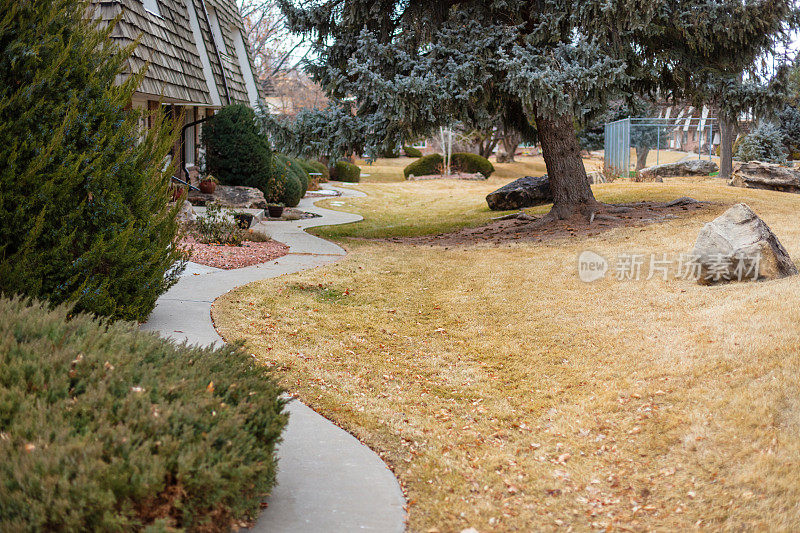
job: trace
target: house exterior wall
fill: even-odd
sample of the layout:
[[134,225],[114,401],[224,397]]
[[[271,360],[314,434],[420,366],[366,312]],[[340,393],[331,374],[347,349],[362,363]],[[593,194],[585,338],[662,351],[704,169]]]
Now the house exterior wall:
[[[92,0],[94,18],[108,24],[119,18],[111,36],[122,48],[139,41],[128,62],[126,73],[120,76],[120,82],[132,74],[147,69],[131,103],[132,108],[153,110],[160,108],[169,116],[182,119],[183,125],[213,115],[214,111],[228,104],[240,103],[255,107],[263,101],[262,89],[255,77],[251,54],[244,38],[244,26],[235,0],[148,0],[148,6],[141,0]],[[172,157],[178,160],[178,175],[196,177],[199,158],[201,124],[187,128],[172,150]]]
[[157,4],[157,13],[146,9],[141,0],[93,0],[94,16],[107,24],[120,17],[111,37],[122,47],[139,41],[128,63],[128,75],[148,67],[137,92],[163,102],[184,105],[219,107],[231,103],[243,103],[254,107],[262,98],[261,90],[253,75],[254,69],[250,53],[243,39],[244,26],[235,0],[149,0]]

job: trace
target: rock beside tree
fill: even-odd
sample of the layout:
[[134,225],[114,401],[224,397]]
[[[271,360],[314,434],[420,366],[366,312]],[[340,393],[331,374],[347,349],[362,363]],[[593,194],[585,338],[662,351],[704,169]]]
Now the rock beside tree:
[[741,203],[732,207],[720,216],[704,226],[699,235],[692,252],[693,259],[697,267],[698,283],[706,285],[736,281],[756,281],[776,279],[798,274],[798,271],[785,249],[771,230],[746,204]]
[[188,196],[188,201],[193,205],[204,206],[212,202],[227,208],[260,209],[265,209],[267,205],[263,192],[257,188],[253,187],[239,186],[229,186],[218,184],[213,194],[208,194],[197,191],[191,191]]
[[657,177],[703,176],[706,176],[713,172],[717,172],[719,169],[718,165],[712,161],[693,159],[679,162],[656,165],[645,168],[640,171],[640,176],[644,179],[653,179]]
[[552,203],[553,197],[548,176],[544,175],[537,177],[527,176],[516,180],[487,195],[486,200],[491,210],[508,210],[519,209]]
[[787,167],[781,166],[777,164],[758,161],[751,161],[743,164],[735,170],[729,185],[738,187],[771,190],[795,193],[800,193],[800,171]]

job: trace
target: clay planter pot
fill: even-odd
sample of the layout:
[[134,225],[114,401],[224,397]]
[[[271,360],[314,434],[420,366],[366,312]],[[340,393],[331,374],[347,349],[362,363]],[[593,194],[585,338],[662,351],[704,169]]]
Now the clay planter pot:
[[270,218],[279,218],[282,216],[284,209],[284,205],[267,205],[268,213]]
[[199,187],[200,191],[205,194],[213,194],[216,188],[217,184],[216,182],[209,180],[199,182]]
[[238,227],[245,230],[250,228],[255,215],[248,213],[234,213],[233,217]]
[[182,187],[171,185],[170,187],[172,194],[172,201],[178,201],[185,197],[185,189]]

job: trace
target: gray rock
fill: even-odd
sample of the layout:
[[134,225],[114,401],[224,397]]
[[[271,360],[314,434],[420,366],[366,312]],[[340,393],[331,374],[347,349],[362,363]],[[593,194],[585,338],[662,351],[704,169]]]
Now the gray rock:
[[553,202],[553,196],[550,187],[549,180],[547,175],[536,177],[527,176],[516,180],[500,188],[486,196],[486,200],[491,210],[509,210],[518,209],[551,203]]
[[183,199],[181,207],[178,213],[177,218],[178,222],[183,224],[190,223],[195,221],[197,217],[194,211],[191,203]]
[[265,209],[267,206],[263,193],[258,189],[250,187],[238,186],[227,186],[219,184],[216,188],[214,194],[206,194],[196,191],[190,191],[188,197],[188,201],[195,205],[204,206],[212,202],[224,207],[232,208],[255,209]]
[[711,284],[734,281],[771,280],[798,274],[798,271],[785,249],[771,230],[747,205],[742,203],[732,207],[713,221],[705,225],[698,236],[692,254],[699,267],[699,284]]
[[685,196],[666,203],[664,207],[674,207],[691,205],[701,203],[696,199],[689,197]]
[[657,165],[645,168],[640,171],[640,176],[644,179],[654,179],[658,177],[700,176],[706,176],[713,172],[717,172],[719,169],[718,165],[712,161],[706,160],[691,159],[686,161]]
[[752,161],[740,165],[734,172],[729,184],[738,187],[773,190],[785,192],[800,193],[800,171],[775,164],[756,161]]

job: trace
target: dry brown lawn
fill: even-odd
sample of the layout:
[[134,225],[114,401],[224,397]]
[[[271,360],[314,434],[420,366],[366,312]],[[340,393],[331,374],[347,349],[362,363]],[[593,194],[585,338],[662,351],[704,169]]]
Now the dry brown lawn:
[[[342,425],[383,456],[408,491],[411,532],[451,532],[473,527],[480,531],[597,530],[621,531],[750,530],[798,531],[800,520],[800,278],[710,288],[681,280],[579,282],[575,257],[586,248],[609,256],[631,252],[675,254],[688,251],[709,213],[639,228],[619,228],[591,238],[444,249],[359,240],[347,241],[350,254],[340,262],[324,268],[249,285],[222,297],[214,306],[214,320],[226,340],[242,339],[261,362],[276,368],[285,386],[321,413]],[[596,194],[606,200],[666,199],[684,195],[728,203],[744,200],[772,227],[795,260],[800,256],[799,196],[729,188],[717,180],[673,180],[663,184],[612,183],[597,187]],[[369,216],[369,198],[360,208]]]

